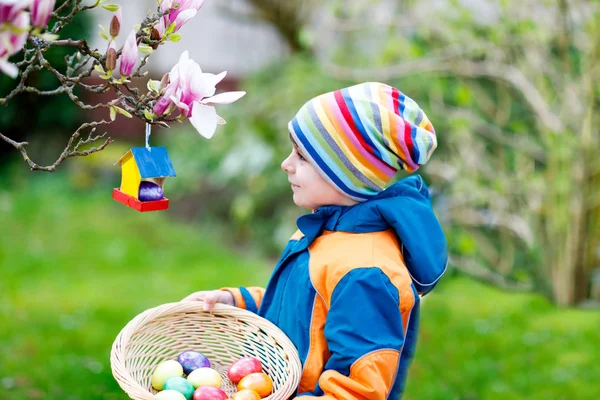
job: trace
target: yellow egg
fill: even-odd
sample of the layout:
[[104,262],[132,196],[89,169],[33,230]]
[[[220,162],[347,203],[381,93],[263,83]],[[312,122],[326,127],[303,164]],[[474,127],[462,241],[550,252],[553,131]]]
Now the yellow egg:
[[156,395],[154,397],[158,400],[186,400],[185,396],[179,392],[178,392],[174,390],[166,390],[155,394]]
[[172,377],[183,377],[183,367],[176,361],[172,360],[168,360],[161,363],[157,366],[152,376],[151,381],[152,387],[157,390],[163,390],[166,380]]
[[211,368],[199,368],[194,370],[189,374],[187,378],[190,383],[196,388],[202,386],[206,386],[221,387],[222,379],[219,373],[215,370]]

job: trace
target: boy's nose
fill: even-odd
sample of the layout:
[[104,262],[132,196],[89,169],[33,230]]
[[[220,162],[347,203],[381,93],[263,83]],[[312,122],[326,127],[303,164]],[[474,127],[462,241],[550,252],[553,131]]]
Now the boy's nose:
[[282,161],[281,165],[281,169],[285,172],[289,174],[294,173],[293,168],[291,161],[290,163],[291,153],[287,158]]

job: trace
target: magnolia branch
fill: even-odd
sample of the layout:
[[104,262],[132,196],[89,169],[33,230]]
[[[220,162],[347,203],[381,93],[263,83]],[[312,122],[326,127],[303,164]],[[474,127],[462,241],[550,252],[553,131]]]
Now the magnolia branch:
[[78,13],[92,9],[98,6],[100,2],[96,1],[93,5],[81,7],[82,0],[75,0],[75,4],[71,11],[65,16],[59,15],[61,11],[71,6],[73,0],[68,0],[64,3],[53,12],[52,15],[57,21],[51,31],[52,34],[55,34],[59,32],[69,23],[72,21],[72,20]]
[[[105,108],[111,108],[111,119],[114,119],[115,110],[122,114],[131,118],[133,115],[149,123],[168,127],[166,122],[176,120],[167,116],[159,116],[150,121],[146,115],[161,94],[155,93],[140,94],[139,90],[125,81],[115,79],[108,74],[105,82],[100,84],[85,83],[84,79],[89,78],[98,66],[104,71],[108,71],[107,56],[102,54],[96,49],[91,49],[85,39],[74,40],[69,38],[58,40],[46,40],[45,36],[40,36],[30,33],[27,40],[33,47],[23,50],[23,60],[17,63],[17,67],[22,68],[19,83],[8,95],[0,99],[0,105],[7,105],[10,100],[21,93],[31,93],[43,96],[66,94],[79,108],[86,110]],[[98,122],[86,123],[80,126],[71,137],[67,145],[54,164],[47,166],[41,166],[31,160],[26,150],[27,142],[18,142],[0,133],[0,138],[18,150],[31,169],[52,172],[68,157],[85,156],[103,149],[113,141],[105,134],[92,136],[97,126],[110,123],[104,120]],[[98,6],[101,1],[96,1],[92,6],[81,6],[82,0],[67,0],[52,13],[56,23],[49,33],[57,34],[79,13]],[[168,14],[170,10],[162,11],[158,9],[156,13],[146,16],[136,33],[136,38],[143,43],[155,49],[164,42],[164,38],[157,37],[152,30],[158,20]],[[30,73],[44,69],[52,73],[58,81],[58,88],[47,90],[40,90],[27,84]],[[76,52],[65,57],[67,69],[64,73],[53,67],[44,55],[51,47],[72,47]],[[86,104],[74,92],[77,87],[91,93],[103,93],[112,89],[116,95],[116,99],[106,103],[99,103],[94,105]],[[146,76],[147,72],[140,72],[146,65],[150,56],[148,53],[143,59],[130,78]],[[82,146],[96,142],[104,138],[102,145],[86,150],[79,150]],[[79,139],[85,129],[91,129],[87,140]],[[69,9],[66,15],[59,15]],[[122,48],[117,54],[122,55]]]
[[[32,171],[37,170],[49,172],[54,172],[57,166],[70,157],[85,156],[101,151],[113,141],[110,137],[106,137],[106,132],[100,135],[92,136],[95,133],[97,126],[112,123],[109,121],[102,120],[97,122],[85,123],[80,126],[71,137],[67,145],[56,161],[52,165],[46,166],[41,166],[32,161],[28,155],[25,147],[30,143],[26,142],[17,142],[0,133],[0,138],[13,146],[20,152]],[[94,143],[104,138],[104,142],[99,146],[84,150],[80,150],[82,146]],[[80,136],[88,128],[91,128],[86,139],[81,139]]]

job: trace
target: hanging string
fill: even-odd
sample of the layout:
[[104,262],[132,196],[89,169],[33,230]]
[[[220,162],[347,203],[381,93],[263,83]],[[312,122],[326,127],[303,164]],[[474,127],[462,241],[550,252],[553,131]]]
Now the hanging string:
[[148,151],[151,151],[150,144],[151,126],[151,124],[150,123],[146,123],[146,133],[145,146]]

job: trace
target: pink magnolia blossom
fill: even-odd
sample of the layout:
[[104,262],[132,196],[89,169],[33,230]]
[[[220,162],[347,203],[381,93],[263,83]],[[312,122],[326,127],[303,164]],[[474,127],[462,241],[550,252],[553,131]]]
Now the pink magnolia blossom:
[[132,72],[137,60],[138,54],[138,48],[137,44],[135,31],[132,31],[128,37],[123,47],[120,59],[120,74],[123,76],[129,76]]
[[216,112],[214,104],[227,104],[232,103],[244,96],[247,92],[239,91],[222,93],[215,96],[216,86],[225,76],[226,71],[216,75],[202,72],[200,66],[194,61],[190,59],[187,50],[181,56],[178,63],[172,69],[169,74],[170,81],[165,90],[164,95],[155,103],[154,114],[161,115],[173,108],[177,108],[183,116],[188,117],[195,128],[201,135],[209,139],[214,135],[217,125],[226,123]]
[[0,0],[0,25],[7,22],[12,23],[16,19],[20,12],[26,8],[31,4],[32,0]]
[[18,76],[18,68],[7,60],[10,56],[19,52],[25,45],[30,27],[30,16],[28,12],[19,11],[10,22],[5,22],[0,30],[0,71],[14,79]]
[[175,21],[175,27],[174,32],[176,32],[189,20],[195,16],[204,3],[204,0],[162,0],[160,7],[161,11],[166,11],[170,9],[170,13],[162,17],[156,27],[160,34],[162,36],[167,28]]
[[34,0],[30,7],[31,9],[32,25],[38,28],[45,28],[48,23],[55,4],[55,0]]

